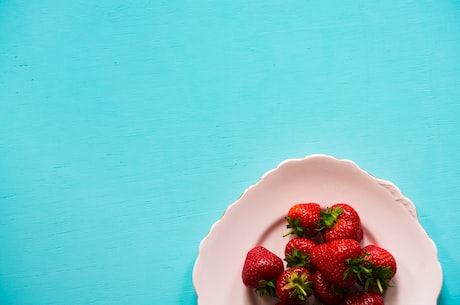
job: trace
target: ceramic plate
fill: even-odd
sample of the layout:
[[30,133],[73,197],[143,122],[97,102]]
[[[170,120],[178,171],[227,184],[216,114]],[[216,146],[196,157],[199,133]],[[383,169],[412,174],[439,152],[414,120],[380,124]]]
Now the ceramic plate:
[[[385,305],[399,305],[416,304],[435,305],[441,289],[442,281],[442,271],[438,258],[436,246],[419,223],[415,207],[409,199],[403,196],[397,187],[390,182],[375,178],[358,167],[354,162],[323,155],[313,155],[303,159],[287,160],[263,176],[260,181],[246,190],[238,200],[229,206],[222,218],[213,225],[208,235],[201,242],[193,273],[193,280],[198,299],[198,305],[269,305],[277,303],[274,298],[261,298],[242,284],[241,271],[247,251],[256,245],[261,245],[283,257],[285,245],[288,237],[281,237],[287,231],[284,217],[290,207],[296,203],[305,202],[316,202],[325,207],[338,202],[346,202],[353,206],[361,217],[364,234],[362,245],[373,243],[389,250],[398,262],[398,270],[393,280],[394,287],[389,288],[385,295]],[[421,272],[430,276],[420,276]]]

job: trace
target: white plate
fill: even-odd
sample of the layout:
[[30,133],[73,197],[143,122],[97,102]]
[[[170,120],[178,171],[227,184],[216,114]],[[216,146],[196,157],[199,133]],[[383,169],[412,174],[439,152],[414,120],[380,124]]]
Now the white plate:
[[255,245],[262,245],[282,257],[287,239],[281,236],[287,231],[284,216],[293,204],[303,202],[317,202],[326,207],[338,202],[346,202],[353,206],[360,215],[364,231],[363,246],[370,243],[377,244],[389,250],[397,260],[398,270],[393,282],[394,287],[389,288],[385,295],[385,305],[436,305],[442,284],[442,270],[438,259],[437,248],[418,221],[416,210],[411,201],[402,195],[398,188],[391,183],[371,176],[351,161],[338,159],[324,155],[313,155],[303,159],[287,160],[263,176],[259,182],[248,188],[238,200],[229,206],[223,217],[214,224],[209,233],[201,242],[193,273],[193,280],[198,299],[198,305],[259,305],[276,303],[274,298],[261,298],[242,284],[241,271],[247,251]]

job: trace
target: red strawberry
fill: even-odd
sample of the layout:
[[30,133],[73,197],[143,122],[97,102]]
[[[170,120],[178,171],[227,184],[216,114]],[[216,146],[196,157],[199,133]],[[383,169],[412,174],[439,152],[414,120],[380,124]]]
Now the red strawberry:
[[295,267],[300,266],[308,269],[311,267],[310,260],[311,253],[314,247],[316,247],[316,243],[310,239],[306,238],[297,237],[292,239],[286,244],[285,249],[285,259],[284,259],[287,263],[287,267]]
[[320,228],[322,229],[322,235],[325,242],[340,239],[354,239],[361,243],[363,238],[363,234],[360,217],[354,208],[345,203],[337,203],[326,209],[321,212]]
[[322,272],[327,280],[339,288],[349,288],[355,284],[357,277],[362,267],[360,264],[362,262],[361,253],[361,246],[355,239],[341,239],[317,245],[313,250],[311,256],[311,262],[313,266]]
[[296,204],[290,208],[285,218],[287,222],[287,228],[292,230],[287,232],[284,236],[286,236],[290,234],[294,234],[300,237],[314,237],[318,232],[318,226],[320,218],[321,208],[319,204],[315,203],[300,203]]
[[315,296],[323,303],[326,305],[339,305],[344,299],[345,295],[345,291],[342,289],[337,287],[329,282],[320,271],[316,271],[313,276]]
[[282,272],[279,276],[276,283],[276,294],[280,301],[285,305],[296,304],[305,300],[311,295],[313,294],[313,278],[310,272],[306,269],[302,267],[293,267]]
[[250,288],[255,288],[260,295],[266,295],[275,296],[275,284],[278,277],[284,270],[284,265],[282,259],[272,252],[261,246],[257,246],[248,251],[242,271],[242,280],[244,285]]
[[383,297],[379,293],[368,291],[356,291],[358,292],[353,292],[349,294],[346,298],[344,305],[384,305],[384,301]]
[[397,270],[397,266],[396,261],[392,254],[387,250],[375,245],[368,245],[364,247],[363,246],[361,254],[365,256],[362,265],[368,268],[369,272],[364,274],[360,280],[360,284],[363,285],[365,290],[373,289],[377,288],[380,293],[382,293],[387,289],[389,285],[389,281],[393,278]]

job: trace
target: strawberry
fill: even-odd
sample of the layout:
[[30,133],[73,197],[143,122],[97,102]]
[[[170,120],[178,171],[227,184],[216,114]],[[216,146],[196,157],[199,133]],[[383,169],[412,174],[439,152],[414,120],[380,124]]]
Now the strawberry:
[[257,246],[248,251],[245,259],[242,271],[242,280],[244,285],[250,288],[254,288],[261,295],[266,295],[275,296],[275,284],[278,277],[284,270],[284,264],[282,259],[278,256],[264,247],[262,246]]
[[313,294],[313,278],[310,272],[306,269],[302,267],[292,267],[294,268],[287,269],[280,274],[276,282],[276,294],[282,304],[288,305],[293,304],[297,304],[301,302],[306,300],[309,296]]
[[362,271],[363,266],[361,264],[362,260],[361,256],[361,246],[355,239],[341,239],[317,245],[313,250],[311,254],[311,262],[313,266],[322,272],[327,280],[339,288],[349,288],[355,284],[357,277]]
[[344,305],[384,305],[384,299],[382,295],[378,293],[369,291],[357,291],[349,294],[346,298]]
[[327,242],[339,239],[354,239],[361,243],[363,236],[363,232],[359,215],[353,207],[345,203],[337,203],[326,209],[321,211],[320,227],[324,241]]
[[290,208],[285,218],[287,222],[287,228],[290,229],[284,236],[287,236],[291,234],[294,234],[300,237],[314,237],[318,232],[321,208],[319,204],[311,202],[313,203],[302,203],[296,204]]
[[361,254],[365,256],[365,258],[362,265],[368,268],[369,272],[364,274],[359,283],[364,286],[364,290],[378,289],[381,294],[388,288],[389,282],[393,277],[397,270],[396,260],[390,252],[378,246],[370,244],[362,248]]
[[308,269],[311,267],[310,260],[310,256],[312,251],[315,246],[316,248],[316,243],[310,239],[306,238],[297,237],[290,240],[285,246],[285,257],[284,259],[287,263],[287,267],[296,267],[300,266]]
[[344,299],[345,295],[345,291],[342,289],[337,287],[329,282],[319,270],[313,274],[314,287],[315,295],[320,301],[326,305],[339,305]]

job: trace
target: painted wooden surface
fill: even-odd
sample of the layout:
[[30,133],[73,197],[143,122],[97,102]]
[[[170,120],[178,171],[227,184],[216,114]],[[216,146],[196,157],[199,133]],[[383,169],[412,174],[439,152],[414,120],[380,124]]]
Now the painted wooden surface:
[[460,3],[456,1],[183,1],[49,1],[4,0],[0,2],[0,245],[0,303],[10,305],[197,304],[190,276],[200,241],[229,204],[266,172],[284,160],[321,152],[352,160],[377,177],[392,181],[415,203],[421,223],[437,244],[445,278],[438,305],[460,304],[459,208],[460,150],[458,131],[460,126]]

